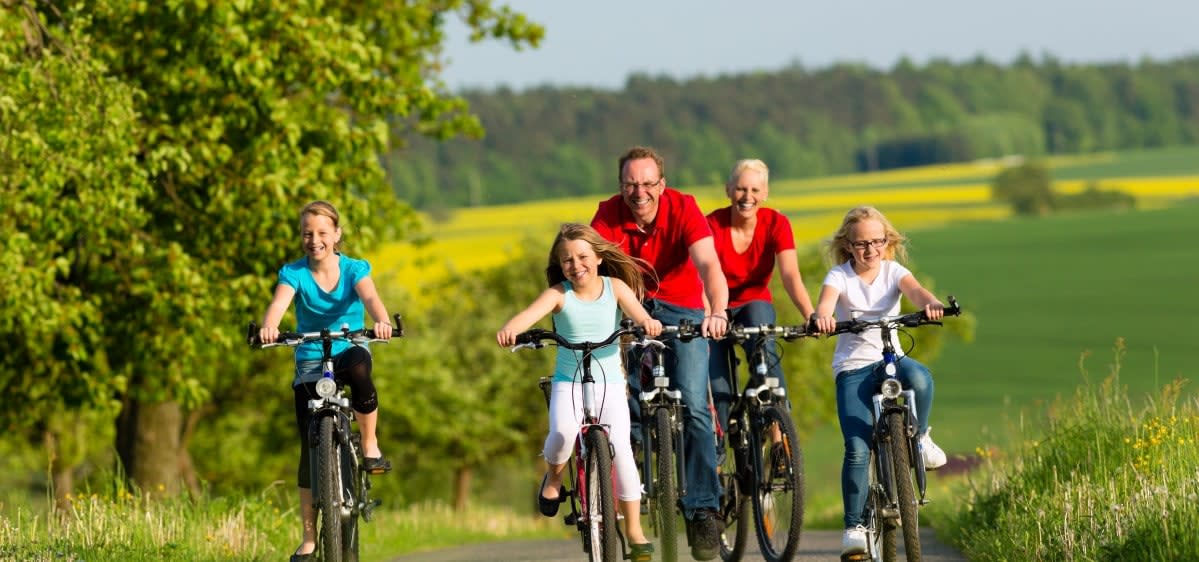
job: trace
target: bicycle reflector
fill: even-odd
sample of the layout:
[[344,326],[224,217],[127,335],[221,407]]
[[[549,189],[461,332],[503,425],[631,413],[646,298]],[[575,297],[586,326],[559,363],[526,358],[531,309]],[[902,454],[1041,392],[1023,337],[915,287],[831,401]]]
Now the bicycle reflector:
[[335,394],[336,392],[336,384],[333,378],[329,377],[323,377],[315,384],[315,389],[318,395],[322,398],[326,398]]
[[902,390],[902,385],[897,379],[886,379],[881,386],[881,394],[887,399],[894,400],[899,396]]

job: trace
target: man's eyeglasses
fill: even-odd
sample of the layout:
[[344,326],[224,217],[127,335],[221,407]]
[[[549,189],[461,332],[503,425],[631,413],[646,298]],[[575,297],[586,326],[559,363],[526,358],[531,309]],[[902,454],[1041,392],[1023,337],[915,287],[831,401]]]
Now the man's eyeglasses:
[[622,182],[620,185],[621,189],[627,191],[634,191],[638,188],[649,190],[657,186],[663,180],[660,178],[652,182],[644,182],[640,183],[636,182]]
[[849,243],[855,250],[864,251],[869,248],[880,249],[884,247],[887,243],[887,238],[880,238],[854,242]]

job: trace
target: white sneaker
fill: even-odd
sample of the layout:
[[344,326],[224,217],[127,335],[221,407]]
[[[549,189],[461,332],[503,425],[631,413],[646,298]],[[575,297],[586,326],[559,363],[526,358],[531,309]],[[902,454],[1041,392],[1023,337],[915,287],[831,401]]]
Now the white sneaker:
[[867,529],[861,525],[845,529],[842,541],[842,547],[841,556],[849,554],[864,553],[867,551]]
[[947,461],[947,457],[944,451],[933,442],[929,434],[931,431],[931,427],[920,437],[918,442],[922,451],[925,468],[927,470],[934,470],[945,465]]

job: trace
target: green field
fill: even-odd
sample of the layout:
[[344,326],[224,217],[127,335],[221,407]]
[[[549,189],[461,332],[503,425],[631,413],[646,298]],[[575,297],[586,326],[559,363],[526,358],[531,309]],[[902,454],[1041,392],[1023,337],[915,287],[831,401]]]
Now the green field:
[[1086,382],[1078,366],[1081,353],[1092,352],[1086,364],[1093,383],[1106,376],[1116,338],[1124,338],[1128,348],[1124,380],[1134,395],[1155,388],[1173,378],[1199,375],[1189,362],[1194,356],[1194,336],[1199,333],[1199,299],[1188,293],[1199,279],[1199,260],[1190,244],[1199,223],[1199,204],[1182,204],[1168,209],[1141,212],[1064,215],[1043,219],[1017,219],[994,223],[976,223],[912,234],[912,257],[937,281],[938,293],[953,292],[978,316],[977,340],[970,345],[950,344],[936,364],[937,400],[938,438],[960,450],[970,444],[980,426],[993,426],[1006,415],[1013,416],[1018,408],[1044,403]]

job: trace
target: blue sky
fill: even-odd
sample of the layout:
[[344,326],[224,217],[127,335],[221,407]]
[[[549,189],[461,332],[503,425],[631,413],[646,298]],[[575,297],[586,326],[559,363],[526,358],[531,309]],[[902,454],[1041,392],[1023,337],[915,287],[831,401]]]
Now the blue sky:
[[785,1],[781,0],[697,1],[610,0],[602,1],[551,0],[494,0],[512,7],[546,26],[546,36],[539,49],[516,52],[510,46],[492,41],[470,45],[460,24],[451,25],[445,54],[450,62],[442,76],[450,88],[507,86],[518,89],[544,84],[621,88],[631,72],[686,78],[782,68],[797,61],[811,69],[845,61],[863,62],[877,68],[889,68],[902,54],[919,64],[935,57],[959,61],[982,53],[993,61],[1008,63],[1024,50],[1036,56],[1047,52],[1065,61],[1136,61],[1145,56],[1161,59],[1199,53],[1199,0],[1009,0],[991,3],[966,0]]

